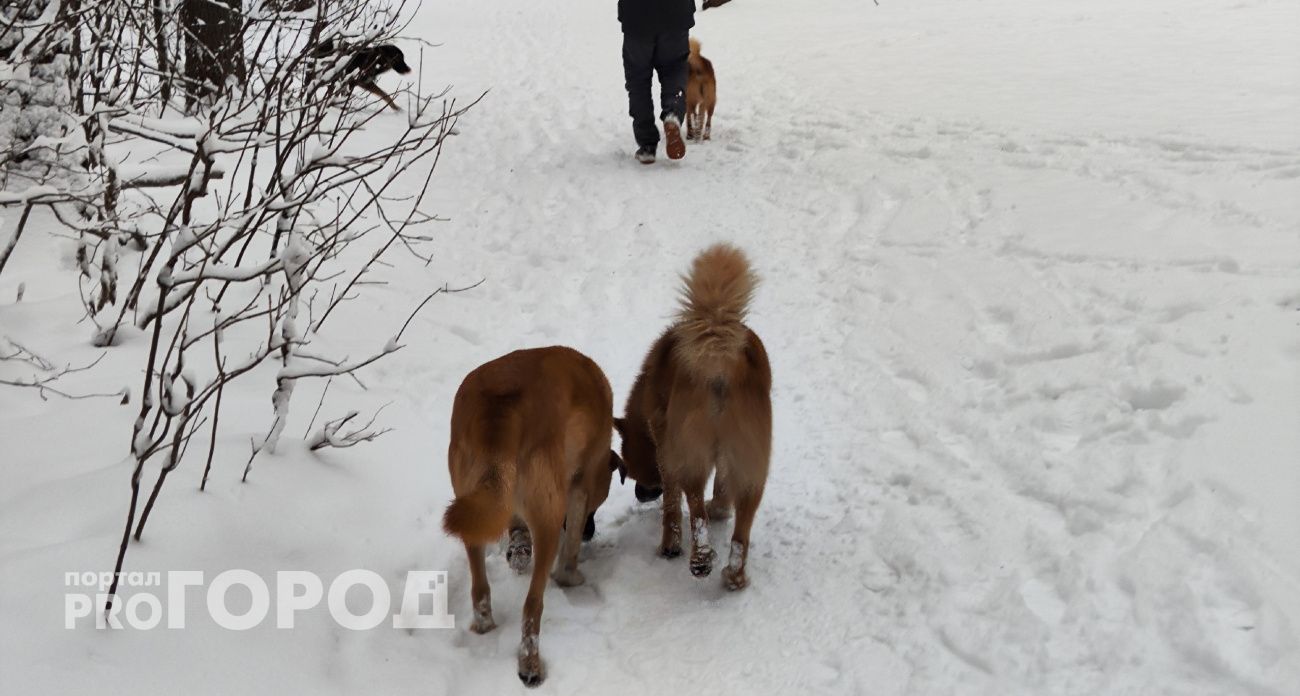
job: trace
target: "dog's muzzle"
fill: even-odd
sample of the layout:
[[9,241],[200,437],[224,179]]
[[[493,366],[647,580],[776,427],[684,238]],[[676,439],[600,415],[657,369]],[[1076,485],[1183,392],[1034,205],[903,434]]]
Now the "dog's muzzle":
[[657,499],[661,496],[663,492],[662,488],[647,488],[638,483],[634,486],[634,492],[636,497],[639,502],[649,502]]

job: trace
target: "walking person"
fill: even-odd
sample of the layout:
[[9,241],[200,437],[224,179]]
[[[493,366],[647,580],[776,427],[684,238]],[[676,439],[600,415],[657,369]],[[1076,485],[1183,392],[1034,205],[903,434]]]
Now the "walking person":
[[688,77],[689,31],[694,25],[695,0],[618,0],[618,14],[624,35],[623,48],[623,63],[634,136],[637,143],[636,159],[644,165],[655,162],[660,135],[651,92],[652,74],[657,73],[661,88],[659,120],[663,123],[666,154],[675,161],[685,155],[685,144],[680,130],[685,116],[685,93]]

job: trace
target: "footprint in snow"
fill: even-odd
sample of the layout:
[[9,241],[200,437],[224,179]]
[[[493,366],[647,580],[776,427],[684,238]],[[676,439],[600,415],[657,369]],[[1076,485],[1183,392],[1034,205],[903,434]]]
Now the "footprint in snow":
[[448,332],[464,340],[471,345],[479,345],[481,338],[477,332],[465,327],[455,325],[451,325],[446,328]]
[[1121,391],[1121,396],[1135,411],[1167,409],[1182,399],[1186,395],[1186,390],[1183,386],[1166,382],[1162,380],[1158,380],[1149,385],[1125,385]]

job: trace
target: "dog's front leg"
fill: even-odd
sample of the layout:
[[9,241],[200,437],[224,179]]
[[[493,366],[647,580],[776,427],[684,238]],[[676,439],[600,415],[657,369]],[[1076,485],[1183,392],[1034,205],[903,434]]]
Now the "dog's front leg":
[[669,559],[681,556],[681,511],[680,507],[682,492],[675,478],[671,477],[667,472],[663,472],[662,481],[664,491],[662,505],[662,535],[658,554]]
[[583,584],[584,577],[577,567],[582,534],[586,519],[586,491],[579,486],[570,491],[565,521],[565,527],[558,562],[552,576],[558,584],[564,587],[570,587]]
[[521,575],[527,572],[532,556],[532,542],[530,533],[524,521],[516,515],[512,519],[509,529],[506,556],[508,564],[516,573]]
[[710,520],[724,520],[730,517],[732,504],[727,488],[723,468],[719,467],[715,474],[712,499],[706,505],[706,514]]

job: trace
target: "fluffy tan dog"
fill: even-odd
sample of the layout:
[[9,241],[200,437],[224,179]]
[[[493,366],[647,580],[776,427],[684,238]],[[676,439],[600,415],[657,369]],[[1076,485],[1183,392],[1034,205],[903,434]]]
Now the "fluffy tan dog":
[[[652,498],[656,488],[664,490],[661,555],[671,558],[681,555],[681,495],[685,493],[691,524],[690,571],[699,578],[710,574],[716,557],[708,538],[708,517],[723,515],[733,503],[736,512],[728,565],[722,573],[724,585],[733,591],[747,586],[746,565],[752,524],[762,497],[768,473],[771,444],[771,374],[767,354],[759,337],[743,323],[756,281],[744,253],[729,245],[716,245],[699,254],[685,278],[679,317],[652,346],[630,394],[624,417],[614,422],[623,439],[622,451],[629,475],[637,481],[638,498]],[[716,470],[714,500],[706,507],[703,494],[710,475]]]

